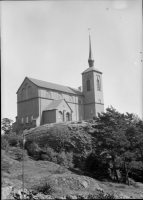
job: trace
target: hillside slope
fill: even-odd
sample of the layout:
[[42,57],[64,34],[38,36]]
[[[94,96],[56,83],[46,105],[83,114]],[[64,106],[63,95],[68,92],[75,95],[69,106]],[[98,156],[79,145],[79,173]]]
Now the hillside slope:
[[[49,198],[57,198],[68,195],[72,195],[76,196],[80,194],[86,197],[90,194],[98,195],[102,188],[105,193],[110,193],[114,192],[116,198],[132,198],[143,199],[143,184],[136,183],[136,186],[128,186],[123,184],[119,184],[110,182],[101,182],[87,176],[80,175],[76,173],[74,173],[67,169],[57,164],[47,161],[34,161],[29,158],[27,161],[24,161],[24,178],[25,188],[31,191],[35,191],[35,194],[38,193],[37,188],[45,184],[49,185]],[[2,182],[3,200],[9,197],[14,199],[13,196],[13,191],[18,190],[22,187],[22,166],[23,162],[16,161],[10,156],[9,152],[2,151],[2,153],[6,162],[11,164],[10,165],[9,169],[6,173],[4,169],[2,172]]]

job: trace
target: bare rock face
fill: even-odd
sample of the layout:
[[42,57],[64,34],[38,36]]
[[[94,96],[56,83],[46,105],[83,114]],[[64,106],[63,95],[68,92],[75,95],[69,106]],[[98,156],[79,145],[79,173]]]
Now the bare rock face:
[[[6,187],[2,187],[2,198],[3,200],[8,199],[12,199],[10,198],[12,195],[12,186],[8,186]],[[13,197],[13,199],[14,199],[14,198]]]

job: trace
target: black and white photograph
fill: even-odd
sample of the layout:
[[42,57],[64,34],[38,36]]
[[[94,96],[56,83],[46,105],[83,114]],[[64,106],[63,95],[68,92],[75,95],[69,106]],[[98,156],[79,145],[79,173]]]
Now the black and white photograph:
[[0,27],[1,33],[0,37],[1,67],[1,149],[2,199],[30,200],[53,199],[143,199],[143,80],[142,47],[142,0],[72,0],[68,1],[62,0],[12,1],[2,0],[0,4],[1,23]]

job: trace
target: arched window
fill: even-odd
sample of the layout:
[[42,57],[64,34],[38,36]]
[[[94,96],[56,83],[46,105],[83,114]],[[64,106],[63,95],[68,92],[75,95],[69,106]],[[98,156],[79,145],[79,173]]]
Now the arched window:
[[100,91],[100,76],[97,76],[97,91]]
[[70,113],[68,111],[66,114],[66,121],[70,121]]
[[24,87],[22,90],[22,100],[25,100],[26,96],[26,89]]
[[26,82],[25,87],[25,99],[28,99],[28,84]]
[[32,94],[32,87],[30,85],[28,88],[28,98],[30,98]]
[[46,98],[50,99],[51,97],[51,93],[48,91],[46,91]]
[[87,81],[87,91],[91,91],[90,82],[89,78]]
[[62,95],[59,93],[58,94],[58,100],[63,99]]

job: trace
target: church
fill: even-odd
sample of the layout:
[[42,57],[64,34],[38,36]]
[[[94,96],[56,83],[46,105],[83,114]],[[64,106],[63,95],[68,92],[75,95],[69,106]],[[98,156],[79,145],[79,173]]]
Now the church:
[[104,112],[103,90],[102,77],[102,72],[95,68],[94,67],[94,60],[92,54],[91,39],[89,34],[89,57],[88,62],[89,66],[82,74],[82,86],[76,89],[58,84],[56,84],[49,82],[28,77],[26,77],[20,86],[17,92],[17,114],[16,121],[13,126],[18,129],[30,128],[46,124],[52,123],[56,123],[68,121],[79,121],[91,119],[99,113]]

